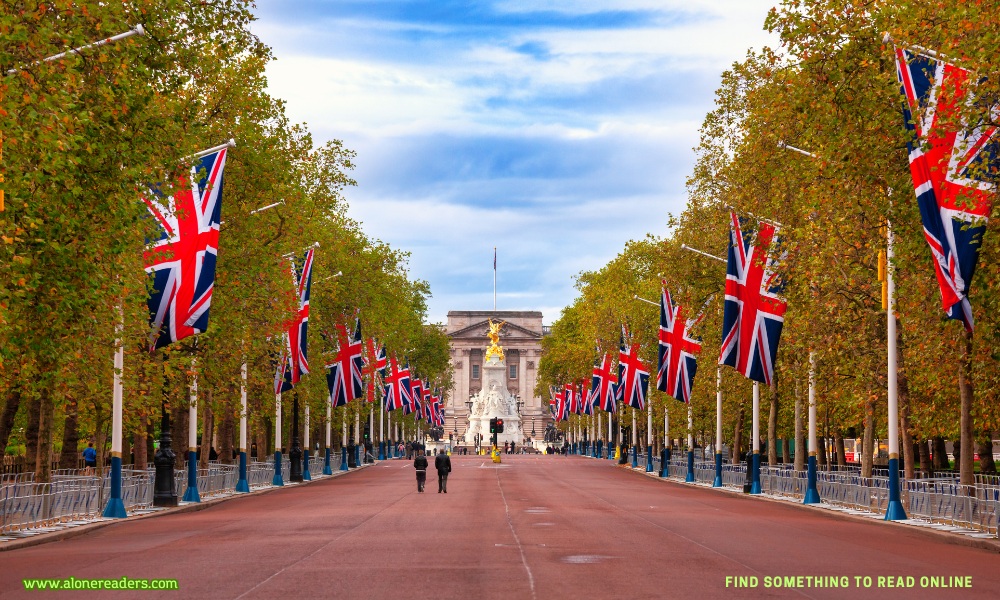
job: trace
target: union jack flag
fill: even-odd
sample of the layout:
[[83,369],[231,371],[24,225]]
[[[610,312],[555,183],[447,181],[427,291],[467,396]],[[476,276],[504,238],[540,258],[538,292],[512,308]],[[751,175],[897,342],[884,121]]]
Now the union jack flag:
[[[912,134],[908,142],[910,168],[924,229],[925,238],[930,248],[945,311],[950,319],[962,320],[968,332],[973,330],[974,322],[968,295],[990,209],[990,198],[994,190],[998,144],[997,128],[984,121],[971,125],[963,121],[955,122],[958,112],[969,105],[970,72],[947,62],[905,49],[896,48],[897,73],[906,102],[903,110],[907,126]],[[997,106],[991,110],[992,123],[1000,116]]]
[[369,338],[367,345],[366,359],[370,366],[377,371],[380,376],[384,377],[386,372],[387,364],[386,351],[384,345],[380,344],[373,338]]
[[152,289],[147,300],[151,329],[149,340],[149,352],[207,330],[217,260],[223,179],[227,150],[223,149],[203,157],[191,167],[190,175],[181,177],[175,193],[168,201],[156,186],[142,199],[161,230],[160,238],[149,245],[143,255],[145,271],[153,275]]
[[[408,415],[413,413],[419,409],[419,403],[420,399],[419,394],[416,394],[412,392],[405,397],[404,396],[403,415]],[[408,359],[402,372],[407,374],[409,378],[411,370]]]
[[564,385],[564,396],[568,405],[568,412],[571,414],[579,414],[579,407],[575,387],[572,383]]
[[326,365],[327,371],[327,380],[331,404],[335,407],[342,406],[353,400],[363,397],[364,393],[364,384],[362,376],[363,362],[363,343],[361,339],[361,328],[360,319],[356,318],[355,329],[353,336],[349,335],[346,326],[340,323],[336,324],[338,343],[338,350],[333,362]]
[[296,315],[287,325],[285,336],[285,345],[275,378],[275,393],[277,394],[291,389],[300,382],[302,375],[309,373],[307,354],[307,335],[309,312],[309,301],[314,253],[315,249],[311,248],[306,252],[301,264],[292,263],[290,269],[297,300],[298,308]]
[[744,219],[738,218],[735,212],[731,212],[731,241],[729,246],[722,337],[719,364],[730,365],[749,379],[770,385],[773,378],[774,366],[787,304],[779,295],[783,287],[776,273],[778,260],[769,255],[770,245],[777,240],[777,228],[768,222],[759,222],[755,245],[753,231],[743,232]]
[[554,398],[555,400],[555,413],[554,418],[558,421],[563,421],[568,420],[569,410],[569,401],[566,397],[565,388],[564,389],[556,393]]
[[616,412],[615,389],[617,380],[615,375],[612,372],[611,359],[608,353],[604,353],[602,359],[594,366],[592,378],[592,384],[590,394],[590,402],[595,406],[609,413]]
[[424,389],[423,394],[423,409],[422,416],[429,424],[434,425],[434,400],[432,391],[429,387]]
[[638,410],[643,410],[648,390],[649,370],[639,356],[639,343],[633,343],[626,350],[627,331],[623,324],[619,358],[619,368],[618,383],[616,387],[616,399]]
[[443,427],[444,423],[444,412],[442,404],[442,400],[440,394],[440,390],[435,389],[435,392],[431,399],[431,414],[432,424],[439,427]]
[[657,389],[667,393],[676,399],[689,404],[691,392],[697,368],[697,356],[701,350],[701,341],[691,335],[691,330],[703,317],[703,312],[695,317],[686,321],[683,307],[674,304],[664,281],[661,290],[660,318],[658,356]]
[[375,392],[376,388],[381,389],[379,386],[379,378],[384,379],[387,362],[386,359],[384,346],[379,345],[374,338],[370,338],[365,342],[364,351],[364,368],[363,372],[367,374],[366,393],[366,400],[369,402],[375,402]]
[[399,409],[403,409],[405,414],[412,412],[412,406],[410,396],[409,368],[407,364],[406,368],[400,369],[395,356],[392,356],[389,360],[388,373],[384,380],[385,398],[384,404],[387,411]]
[[[417,377],[413,376],[410,380],[410,386],[413,412],[416,412],[418,419],[422,416],[423,411],[422,407],[423,403],[423,382]],[[404,410],[404,414],[409,414],[409,413]]]
[[593,414],[593,404],[590,400],[590,395],[585,390],[585,386],[583,382],[579,382],[577,389],[578,404],[581,408],[581,413],[588,416]]

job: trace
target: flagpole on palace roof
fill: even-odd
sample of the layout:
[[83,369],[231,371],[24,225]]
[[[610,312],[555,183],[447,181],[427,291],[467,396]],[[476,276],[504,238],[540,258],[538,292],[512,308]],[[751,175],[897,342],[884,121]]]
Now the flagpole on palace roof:
[[495,245],[494,250],[493,275],[494,291],[493,297],[494,301],[493,313],[497,312],[496,311],[496,291],[497,269],[497,249]]

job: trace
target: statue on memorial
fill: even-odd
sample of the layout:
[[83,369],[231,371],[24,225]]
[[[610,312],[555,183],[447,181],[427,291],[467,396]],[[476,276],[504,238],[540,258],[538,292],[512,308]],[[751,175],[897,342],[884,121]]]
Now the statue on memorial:
[[489,318],[489,331],[488,336],[491,341],[490,345],[486,351],[485,356],[486,361],[489,361],[490,357],[496,355],[500,361],[503,361],[505,357],[502,349],[499,345],[500,332],[503,326],[507,323],[501,320],[495,323]]

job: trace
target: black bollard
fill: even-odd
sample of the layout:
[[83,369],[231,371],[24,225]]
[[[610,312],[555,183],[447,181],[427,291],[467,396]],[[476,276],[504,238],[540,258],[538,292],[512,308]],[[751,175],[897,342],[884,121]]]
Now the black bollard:
[[165,403],[161,403],[161,433],[159,447],[154,456],[155,473],[153,502],[154,506],[172,507],[178,505],[178,498],[174,488],[174,463],[176,456],[171,447],[171,435],[169,414],[166,409]]

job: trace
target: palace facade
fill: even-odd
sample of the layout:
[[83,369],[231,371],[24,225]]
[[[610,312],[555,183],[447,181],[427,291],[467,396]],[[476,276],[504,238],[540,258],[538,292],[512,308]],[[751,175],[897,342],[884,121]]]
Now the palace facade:
[[542,324],[542,313],[538,311],[448,311],[446,332],[450,339],[450,355],[454,369],[454,386],[450,391],[445,409],[445,435],[452,434],[456,440],[463,438],[468,426],[469,400],[482,388],[482,367],[489,342],[487,337],[489,320],[505,322],[500,335],[500,343],[505,355],[507,390],[518,399],[524,434],[533,440],[542,438],[547,424],[551,421],[548,408],[548,398],[544,401],[534,393],[538,366],[542,355],[541,340],[549,331]]

